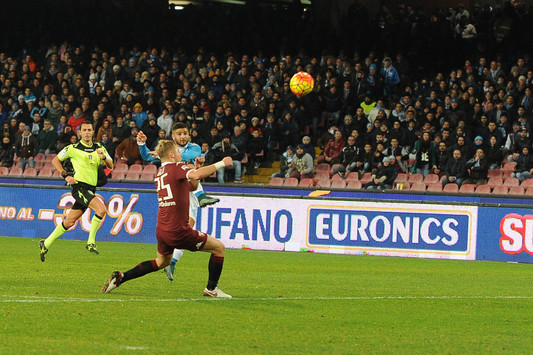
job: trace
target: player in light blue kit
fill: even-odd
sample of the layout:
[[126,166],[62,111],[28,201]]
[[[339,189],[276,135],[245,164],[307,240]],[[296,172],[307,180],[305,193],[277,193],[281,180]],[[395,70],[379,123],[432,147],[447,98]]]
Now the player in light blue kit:
[[[172,125],[172,137],[178,146],[182,157],[182,161],[195,165],[199,164],[202,165],[205,159],[200,157],[202,152],[200,147],[196,144],[189,142],[190,138],[188,128],[184,123],[179,122]],[[198,207],[204,207],[219,202],[219,199],[210,197],[206,195],[200,182],[198,188],[190,193],[189,221],[191,228],[194,227],[197,214]],[[137,141],[141,155],[143,160],[151,162],[158,161],[159,159],[151,155],[148,148],[145,143],[147,138],[142,132],[138,132]],[[167,276],[171,282],[174,278],[175,266],[183,254],[183,250],[179,249],[175,249],[173,255],[172,261],[170,265],[164,268]]]

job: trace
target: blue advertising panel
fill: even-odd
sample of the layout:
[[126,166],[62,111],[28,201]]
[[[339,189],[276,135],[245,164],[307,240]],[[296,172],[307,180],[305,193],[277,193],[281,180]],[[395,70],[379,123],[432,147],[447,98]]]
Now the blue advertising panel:
[[[70,209],[74,201],[69,190],[62,188],[23,188],[3,187],[0,196],[0,235],[7,236],[19,236],[33,238],[45,238],[63,219]],[[125,242],[156,243],[155,231],[157,212],[157,199],[154,192],[128,192],[98,191],[97,195],[107,206],[107,214],[102,223],[97,235],[97,240]],[[85,240],[90,229],[91,219],[94,214],[91,210],[87,210],[82,217],[62,238],[74,240]]]
[[479,231],[477,260],[488,260],[518,262],[533,263],[533,209],[518,208],[479,207]]

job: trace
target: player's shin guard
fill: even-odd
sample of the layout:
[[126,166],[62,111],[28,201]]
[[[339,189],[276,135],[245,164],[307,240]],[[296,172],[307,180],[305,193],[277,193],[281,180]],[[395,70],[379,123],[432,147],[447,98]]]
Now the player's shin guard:
[[103,218],[95,214],[92,219],[91,221],[91,225],[89,235],[87,242],[87,244],[93,244],[95,243],[95,239],[96,233],[98,229]]
[[49,248],[54,241],[58,238],[62,236],[67,230],[68,229],[64,227],[63,223],[58,224],[56,227],[50,235],[45,239],[44,244],[46,248]]
[[207,287],[208,290],[214,290],[217,286],[222,270],[223,267],[224,257],[220,257],[212,255],[211,255],[208,266],[209,273],[209,277]]
[[122,283],[126,281],[140,277],[152,272],[159,270],[159,268],[155,259],[145,261],[139,264],[133,268],[125,272],[121,282]]

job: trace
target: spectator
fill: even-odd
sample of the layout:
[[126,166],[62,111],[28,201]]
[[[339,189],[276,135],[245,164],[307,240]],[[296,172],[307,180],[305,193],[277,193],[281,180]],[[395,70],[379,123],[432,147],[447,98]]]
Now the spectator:
[[533,177],[533,156],[530,152],[530,146],[523,146],[520,154],[516,160],[517,163],[515,167],[514,171],[510,176],[517,178],[522,182],[525,180]]
[[115,152],[116,146],[112,141],[108,133],[104,132],[101,137],[101,140],[99,141],[109,154],[112,158],[113,157],[115,156]]
[[136,127],[131,128],[131,134],[129,138],[123,141],[118,145],[116,149],[116,153],[120,159],[127,163],[129,167],[130,166],[138,162],[142,162],[142,160],[137,142],[137,135],[140,130]]
[[392,99],[392,95],[396,93],[396,87],[400,80],[397,70],[393,67],[391,58],[385,57],[382,64],[381,74],[384,79],[384,94],[386,98],[390,100]]
[[147,139],[146,141],[147,147],[152,147],[154,143],[158,137],[159,132],[161,128],[157,125],[155,116],[152,113],[150,117],[144,124],[142,128],[143,133],[146,135]]
[[280,159],[280,171],[276,173],[273,174],[272,177],[279,177],[284,178],[286,175],[290,165],[292,163],[294,156],[294,151],[292,146],[287,146],[286,150],[282,155]]
[[113,125],[111,135],[112,142],[116,145],[120,145],[119,144],[130,136],[131,128],[124,123],[124,118],[120,115],[116,117],[116,123]]
[[304,148],[304,151],[307,153],[314,159],[316,154],[315,148],[311,143],[311,138],[308,136],[303,136],[301,145],[302,144]]
[[314,174],[314,169],[313,160],[309,154],[305,153],[303,145],[299,144],[296,149],[296,154],[291,164],[289,164],[289,168],[286,174],[286,178],[292,177],[298,179],[298,180],[306,178],[313,178]]
[[73,132],[71,127],[70,125],[66,125],[63,130],[58,136],[58,142],[56,146],[56,150],[57,152],[61,151],[64,147],[70,144],[72,136],[76,136],[76,133]]
[[497,139],[495,136],[491,136],[489,140],[489,146],[487,147],[487,151],[486,155],[488,166],[489,164],[489,169],[499,169],[504,158],[503,147],[497,143]]
[[279,148],[280,137],[280,133],[278,124],[275,120],[274,115],[268,115],[267,117],[264,129],[264,133],[263,135],[265,139],[267,147],[267,159],[272,162],[275,158],[277,148]]
[[436,168],[435,161],[435,150],[434,143],[430,139],[430,135],[428,132],[424,132],[421,138],[415,142],[412,152],[416,157],[416,161],[411,168],[411,173],[418,173],[427,176],[430,170]]
[[359,159],[360,157],[360,148],[355,145],[355,137],[349,136],[347,140],[347,144],[342,150],[340,154],[340,166],[333,168],[333,172],[334,174],[338,173],[343,179],[345,177],[345,173],[348,172],[348,173],[359,170],[363,164]]
[[402,173],[408,173],[408,165],[409,155],[407,150],[399,145],[399,140],[395,137],[393,137],[390,142],[392,144],[386,149],[385,153],[387,156],[391,156],[395,157],[394,162],[395,163],[391,162],[391,166],[392,165],[396,166]]
[[250,154],[251,164],[249,164],[255,168],[253,169],[258,169],[263,161],[264,157],[264,148],[265,144],[263,136],[261,136],[258,128],[254,128],[252,132],[251,137],[247,145],[248,153]]
[[27,165],[31,168],[35,168],[35,162],[34,158],[38,153],[38,142],[36,138],[32,135],[29,126],[25,126],[22,134],[18,141],[15,144],[15,148],[17,156],[19,159],[19,167],[24,171]]
[[158,117],[157,121],[157,125],[166,132],[166,137],[170,137],[171,135],[171,129],[173,124],[175,123],[173,119],[172,115],[170,115],[168,110],[169,109],[165,108],[162,110],[162,114]]
[[466,168],[470,170],[470,176],[462,182],[465,184],[470,184],[483,185],[487,183],[488,175],[488,168],[489,168],[487,159],[485,157],[484,151],[481,147],[476,150],[475,156],[466,163]]
[[508,161],[512,162],[512,161],[516,162],[518,158],[522,151],[522,147],[525,146],[531,147],[532,145],[531,140],[528,136],[528,132],[526,128],[522,128],[521,127],[520,132],[518,137],[514,139],[514,143],[512,148],[510,151],[511,154],[508,157]]
[[461,153],[461,149],[454,149],[452,159],[448,159],[446,170],[446,175],[442,182],[443,187],[449,183],[455,183],[460,187],[464,180],[468,177],[468,173],[466,167],[466,163]]
[[436,152],[435,159],[435,166],[437,166],[433,169],[433,173],[439,175],[439,177],[441,177],[445,175],[445,171],[446,169],[447,163],[450,157],[450,152],[448,151],[446,143],[443,141],[441,141],[438,146],[438,151]]
[[375,189],[379,190],[392,188],[393,183],[396,178],[398,173],[396,168],[390,165],[390,157],[384,157],[381,164],[377,170],[372,173],[370,182],[363,185],[363,188],[368,189]]
[[242,173],[242,168],[241,161],[244,157],[244,153],[240,152],[235,145],[231,143],[229,134],[225,134],[220,142],[213,145],[212,150],[214,157],[215,161],[221,160],[225,157],[231,157],[233,161],[233,168],[223,168],[217,171],[217,179],[219,184],[224,184],[225,177],[225,173],[226,169],[234,170],[235,172],[234,183],[242,183],[245,181],[241,179]]
[[138,127],[143,127],[143,124],[148,120],[148,116],[146,112],[143,111],[143,107],[140,103],[136,103],[133,107],[132,119],[135,121],[135,125]]
[[43,153],[47,156],[52,153],[56,153],[56,146],[59,138],[54,128],[51,123],[49,119],[44,120],[44,125],[43,129],[39,132],[38,136],[39,146],[39,153]]
[[327,163],[331,165],[337,164],[341,162],[340,154],[346,143],[345,139],[341,131],[337,130],[334,134],[333,138],[329,141],[324,149],[323,156],[318,159],[317,163]]
[[83,113],[81,106],[77,106],[75,109],[74,113],[69,118],[67,122],[68,125],[71,126],[72,130],[76,133],[78,128],[86,119],[86,118]]
[[11,141],[9,136],[4,136],[2,141],[2,145],[0,147],[0,166],[9,168],[13,166],[14,160],[15,149]]
[[102,140],[102,135],[105,133],[107,133],[109,139],[111,136],[112,132],[111,121],[107,118],[103,120],[102,125],[98,130],[97,135],[96,141],[99,142]]

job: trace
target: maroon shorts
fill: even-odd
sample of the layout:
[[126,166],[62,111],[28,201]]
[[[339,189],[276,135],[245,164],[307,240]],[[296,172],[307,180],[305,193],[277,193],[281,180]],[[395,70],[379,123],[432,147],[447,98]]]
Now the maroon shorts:
[[162,231],[156,228],[156,237],[158,241],[158,245],[157,248],[160,255],[168,255],[172,254],[174,249],[185,249],[193,252],[201,250],[207,241],[207,235],[191,228],[187,228],[181,230],[169,232],[170,231]]

